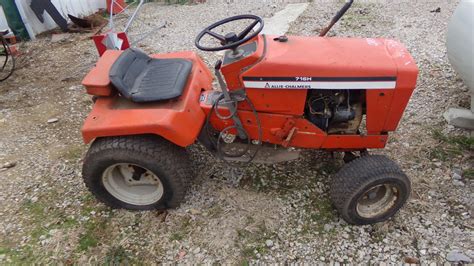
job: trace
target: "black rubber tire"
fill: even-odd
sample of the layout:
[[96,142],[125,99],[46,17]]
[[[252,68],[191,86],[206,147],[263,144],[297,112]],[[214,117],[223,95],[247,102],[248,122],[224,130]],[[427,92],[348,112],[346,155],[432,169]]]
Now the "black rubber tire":
[[[411,192],[411,183],[409,179],[403,172],[396,163],[385,156],[379,155],[369,155],[358,158],[343,166],[342,168],[333,178],[330,185],[330,194],[332,202],[344,220],[351,224],[361,225],[377,223],[384,221],[396,214],[401,207],[405,204],[409,197]],[[384,213],[375,217],[369,218],[360,216],[357,211],[357,201],[369,188],[382,184],[389,184],[397,187],[399,195],[393,207],[388,210]]]
[[[192,167],[186,150],[160,137],[151,135],[139,135],[135,136],[98,138],[91,146],[85,158],[82,171],[85,184],[93,195],[100,201],[113,208],[121,208],[131,210],[159,210],[178,207],[183,200],[192,179]],[[118,163],[129,163],[139,165],[148,169],[157,175],[160,179],[163,185],[164,189],[163,195],[159,201],[149,205],[135,205],[124,202],[111,195],[105,188],[102,181],[102,174],[108,167]]]

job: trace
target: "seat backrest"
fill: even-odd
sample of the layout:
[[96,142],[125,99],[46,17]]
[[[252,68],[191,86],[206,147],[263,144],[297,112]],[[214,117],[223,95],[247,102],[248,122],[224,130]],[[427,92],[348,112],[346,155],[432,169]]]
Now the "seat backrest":
[[144,71],[147,66],[152,59],[147,55],[143,52],[137,49],[129,48],[122,53],[112,66],[109,75],[110,80],[113,85],[126,97],[130,97],[129,93],[131,88],[134,86],[135,82],[140,76]]

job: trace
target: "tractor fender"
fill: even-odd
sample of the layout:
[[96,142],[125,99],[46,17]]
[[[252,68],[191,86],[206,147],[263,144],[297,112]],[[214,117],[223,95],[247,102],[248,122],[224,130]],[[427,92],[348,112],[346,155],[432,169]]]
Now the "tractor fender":
[[208,90],[212,90],[212,75],[203,62],[194,52],[177,52],[179,53],[152,55],[156,58],[184,58],[193,61],[193,67],[186,86],[181,96],[176,99],[149,103],[135,103],[116,94],[106,97],[98,97],[93,107],[82,128],[82,133],[83,139],[86,144],[97,138],[106,137],[151,134],[158,135],[179,146],[186,147],[192,144],[196,141],[201,130],[205,122],[206,116],[199,103],[199,99],[202,91]]

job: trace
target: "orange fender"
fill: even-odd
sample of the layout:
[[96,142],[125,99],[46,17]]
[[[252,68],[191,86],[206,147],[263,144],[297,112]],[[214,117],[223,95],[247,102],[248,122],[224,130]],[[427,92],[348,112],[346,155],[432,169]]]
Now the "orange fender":
[[[96,101],[91,112],[85,121],[82,130],[82,135],[85,143],[88,143],[99,137],[124,136],[128,135],[149,134],[159,135],[179,146],[185,147],[194,143],[198,136],[205,121],[205,114],[199,103],[199,98],[202,91],[212,90],[212,75],[198,55],[193,52],[179,52],[176,53],[151,55],[155,58],[183,58],[193,61],[193,67],[182,95],[177,99],[152,103],[134,103],[115,94],[111,94],[107,97],[99,97]],[[85,79],[83,83],[90,94],[94,94],[98,87],[103,92],[104,88],[111,87],[108,75],[111,65],[115,60],[107,59],[107,52],[99,61],[97,65]],[[114,51],[112,57],[116,58],[119,51]],[[97,80],[101,84],[96,84],[93,80]]]

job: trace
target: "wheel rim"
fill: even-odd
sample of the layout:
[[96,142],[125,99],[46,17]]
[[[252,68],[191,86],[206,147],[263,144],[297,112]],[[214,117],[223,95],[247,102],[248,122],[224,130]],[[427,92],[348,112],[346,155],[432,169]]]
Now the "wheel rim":
[[163,197],[164,187],[159,177],[149,170],[141,166],[134,164],[122,163],[110,166],[102,173],[102,182],[106,190],[114,197],[123,202],[134,205],[149,205],[157,202]]
[[364,218],[373,218],[381,216],[396,206],[396,203],[399,198],[399,189],[395,186],[391,184],[384,184],[380,185],[377,185],[366,190],[358,200],[357,203],[357,211],[358,215]]

